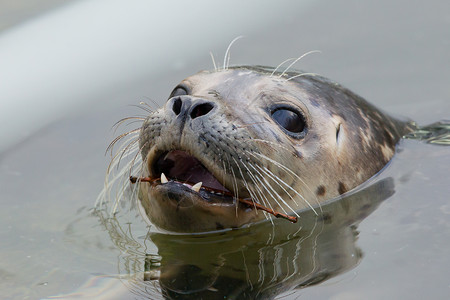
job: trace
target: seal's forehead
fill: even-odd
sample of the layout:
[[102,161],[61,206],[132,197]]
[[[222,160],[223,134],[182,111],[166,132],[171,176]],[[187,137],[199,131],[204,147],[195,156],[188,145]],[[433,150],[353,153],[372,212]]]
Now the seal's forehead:
[[253,80],[259,79],[267,75],[259,73],[249,69],[240,68],[242,69],[234,69],[214,71],[202,71],[185,79],[189,82],[197,84],[201,84],[212,83],[218,85],[227,82],[238,83],[243,81],[250,82]]
[[230,96],[235,93],[241,93],[245,91],[255,91],[260,90],[262,86],[267,87],[278,84],[282,81],[275,77],[271,77],[270,74],[266,74],[249,69],[243,68],[237,68],[239,69],[234,69],[215,71],[202,71],[185,79],[182,83],[187,85],[193,94],[202,94],[203,92],[212,91],[219,94]]

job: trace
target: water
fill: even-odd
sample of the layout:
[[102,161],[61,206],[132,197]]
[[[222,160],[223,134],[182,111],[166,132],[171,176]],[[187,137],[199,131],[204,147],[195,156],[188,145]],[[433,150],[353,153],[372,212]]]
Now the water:
[[[200,69],[212,68],[208,52],[221,56],[230,40],[241,34],[247,35],[232,48],[232,63],[277,65],[283,60],[317,48],[323,53],[303,59],[299,68],[324,75],[343,84],[391,114],[409,117],[424,126],[450,117],[450,92],[448,84],[450,72],[450,5],[445,1],[419,2],[401,1],[391,2],[323,1],[312,4],[289,3],[270,14],[266,11],[254,16],[244,4],[226,2],[236,10],[248,12],[235,16],[242,26],[229,28],[213,18],[208,21],[224,31],[204,32],[201,38],[215,37],[208,45],[191,45],[202,55],[186,52],[190,45],[172,48],[167,65],[147,72],[138,69],[132,80],[123,80],[109,89],[103,77],[98,77],[102,90],[91,91],[91,86],[82,93],[83,101],[70,105],[72,111],[59,111],[47,118],[48,123],[27,123],[27,115],[32,115],[33,110],[21,108],[14,122],[2,127],[13,133],[24,124],[31,133],[4,148],[0,155],[0,239],[0,299],[76,298],[99,299],[158,299],[162,289],[173,294],[204,291],[209,296],[225,292],[230,298],[240,292],[250,296],[279,294],[284,299],[310,298],[327,299],[445,299],[450,291],[448,250],[450,246],[449,162],[450,148],[409,139],[402,141],[392,162],[382,173],[352,197],[328,204],[330,209],[340,207],[354,210],[332,219],[317,219],[306,212],[302,229],[286,222],[279,223],[285,230],[275,232],[262,223],[247,229],[200,237],[151,234],[137,211],[130,209],[126,202],[115,219],[106,219],[104,214],[92,215],[92,207],[102,187],[108,159],[103,153],[115,134],[109,128],[120,118],[141,113],[138,109],[128,106],[150,97],[161,104],[177,82]],[[71,100],[72,90],[84,90],[82,85],[70,84],[61,90],[54,86],[57,101]],[[213,15],[220,15],[221,7],[203,8]],[[177,35],[167,31],[164,37],[172,37],[175,44]],[[205,27],[201,21],[195,28]],[[79,82],[69,77],[69,83]],[[122,73],[123,69],[108,71]]]

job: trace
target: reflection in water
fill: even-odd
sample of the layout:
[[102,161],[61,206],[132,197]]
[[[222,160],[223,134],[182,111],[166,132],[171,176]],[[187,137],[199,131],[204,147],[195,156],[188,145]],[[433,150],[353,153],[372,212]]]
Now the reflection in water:
[[193,299],[270,299],[289,290],[305,287],[319,283],[356,266],[362,257],[362,252],[355,244],[358,234],[355,226],[377,208],[380,203],[394,193],[394,186],[392,177],[370,183],[343,198],[330,201],[322,206],[318,216],[310,210],[302,211],[298,224],[293,224],[284,220],[275,219],[273,225],[266,221],[236,230],[228,230],[206,234],[176,235],[150,232],[139,239],[132,235],[131,224],[124,224],[115,218],[106,218],[102,211],[96,212],[114,242],[125,254],[119,261],[120,274],[129,278],[123,283],[134,293],[142,298]]

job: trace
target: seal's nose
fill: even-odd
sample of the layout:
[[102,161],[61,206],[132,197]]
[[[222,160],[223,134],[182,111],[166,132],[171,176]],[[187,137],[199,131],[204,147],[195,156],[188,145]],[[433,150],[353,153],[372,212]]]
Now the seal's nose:
[[197,103],[192,106],[190,113],[190,117],[193,119],[208,114],[214,107],[213,103],[209,102],[206,102],[202,103]]
[[215,103],[202,99],[196,99],[189,96],[180,96],[172,98],[172,111],[178,116],[180,115],[184,117],[190,116],[191,119],[193,119],[206,115],[215,107]]

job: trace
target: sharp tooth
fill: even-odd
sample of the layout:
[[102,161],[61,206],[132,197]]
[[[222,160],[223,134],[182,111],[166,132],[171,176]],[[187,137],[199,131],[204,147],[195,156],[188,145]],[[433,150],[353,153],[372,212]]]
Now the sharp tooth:
[[195,191],[195,192],[199,192],[200,189],[202,185],[202,182],[200,182],[196,183],[194,186],[193,185],[191,189]]
[[165,173],[161,173],[161,183],[163,184],[168,182],[168,181],[167,177],[163,174]]

